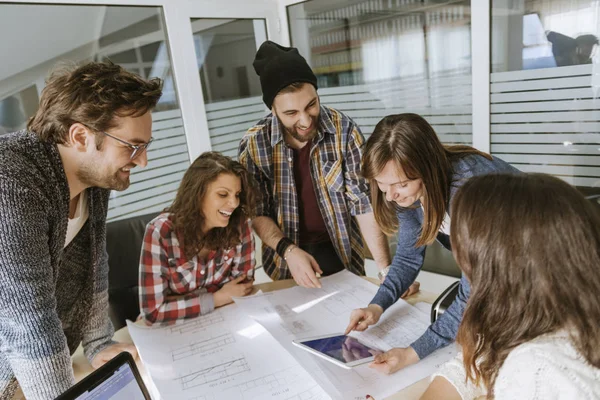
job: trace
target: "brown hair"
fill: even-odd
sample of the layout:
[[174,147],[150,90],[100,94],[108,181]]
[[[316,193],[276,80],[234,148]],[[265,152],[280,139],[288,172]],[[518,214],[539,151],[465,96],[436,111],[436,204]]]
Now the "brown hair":
[[471,293],[456,339],[462,346],[468,379],[478,383],[482,382],[489,390],[488,398],[493,398],[493,388],[499,369],[512,349],[539,336],[566,328],[576,349],[592,365],[600,369],[600,303],[597,298],[600,291],[600,216],[590,203],[574,188],[557,178],[545,174],[516,175],[501,174],[475,177],[466,182],[454,198],[452,209],[451,240],[454,254],[462,270],[471,283]]
[[441,143],[431,125],[418,114],[406,113],[386,116],[377,124],[372,135],[367,140],[362,161],[362,175],[370,181],[371,195],[375,218],[384,233],[390,235],[398,230],[397,207],[393,202],[388,202],[378,187],[375,178],[390,160],[401,167],[409,179],[421,179],[423,186],[423,198],[424,219],[422,230],[415,246],[419,247],[433,242],[442,223],[448,206],[453,172],[452,163],[455,159],[472,154],[476,154],[491,159],[491,156],[466,145],[445,146]]
[[[43,140],[61,144],[67,143],[68,132],[71,125],[78,122],[83,124],[96,132],[106,131],[116,126],[115,116],[124,117],[138,117],[153,109],[156,105],[162,93],[162,81],[158,78],[146,80],[109,61],[107,62],[91,62],[78,67],[64,66],[55,69],[50,75],[42,92],[39,107],[35,115],[28,121],[28,130],[37,133]],[[101,145],[103,136],[96,137],[96,144]]]
[[[255,212],[256,190],[253,178],[240,163],[217,152],[205,152],[194,161],[185,173],[173,203],[166,211],[173,213],[173,220],[175,228],[183,245],[185,255],[188,259],[193,258],[204,246],[210,249],[229,248],[240,243],[240,228],[247,219],[253,217]],[[202,212],[202,203],[209,184],[217,179],[220,174],[231,174],[240,178],[241,182],[240,204],[234,211],[227,226],[223,228],[213,228],[209,234],[203,235],[202,228],[205,218]]]

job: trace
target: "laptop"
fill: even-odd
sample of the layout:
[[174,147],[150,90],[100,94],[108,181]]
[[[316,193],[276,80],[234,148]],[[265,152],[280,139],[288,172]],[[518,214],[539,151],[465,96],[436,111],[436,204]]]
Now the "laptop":
[[122,352],[104,365],[93,372],[57,398],[55,400],[151,400],[149,393],[142,380],[133,358],[129,352]]

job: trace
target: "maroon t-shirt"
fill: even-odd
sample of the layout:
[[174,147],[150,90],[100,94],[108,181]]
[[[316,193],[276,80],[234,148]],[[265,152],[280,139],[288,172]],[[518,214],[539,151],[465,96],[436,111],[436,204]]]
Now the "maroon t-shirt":
[[315,193],[310,170],[310,151],[312,146],[312,142],[305,145],[302,149],[298,150],[293,149],[294,157],[293,169],[296,189],[298,197],[299,215],[299,226],[300,230],[299,235],[300,241],[299,245],[319,243],[330,241],[325,223],[321,214]]

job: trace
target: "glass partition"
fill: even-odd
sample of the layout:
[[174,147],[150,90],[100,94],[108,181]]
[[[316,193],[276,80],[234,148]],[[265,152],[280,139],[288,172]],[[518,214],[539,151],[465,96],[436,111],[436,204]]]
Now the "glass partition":
[[386,115],[409,112],[420,114],[430,122],[444,143],[472,143],[470,1],[464,1],[370,0],[344,3],[321,0],[312,0],[287,7],[292,43],[308,61],[318,77],[319,93],[324,104],[345,112],[357,122],[367,137],[378,121]]
[[522,0],[518,1],[492,0],[491,89],[491,152],[527,172],[541,172],[555,175],[574,185],[589,197],[600,195],[600,72],[600,56],[598,48],[600,33],[600,2],[593,0]]
[[4,98],[0,101],[0,135],[26,128],[28,116],[31,116],[38,108],[39,99],[37,87],[34,83],[25,88],[17,91],[16,93],[11,95],[5,94]]
[[244,132],[268,113],[262,101],[262,94],[259,79],[254,70],[252,65],[258,46],[267,39],[265,21],[261,19],[192,19],[197,63],[203,90],[203,94],[212,149],[237,159],[237,149]]
[[[165,80],[164,94],[153,114],[153,136],[155,140],[148,153],[149,162],[146,168],[132,170],[131,185],[125,192],[112,192],[109,207],[109,221],[142,214],[158,212],[171,203],[183,174],[189,164],[189,158],[179,105],[171,76],[171,63],[161,7],[143,7],[19,4],[0,3],[0,36],[11,39],[0,41],[0,50],[3,65],[0,71],[0,133],[24,128],[27,120],[37,110],[38,94],[44,86],[44,79],[56,63],[110,60],[143,77],[159,77]],[[23,30],[22,26],[35,26],[36,30]]]

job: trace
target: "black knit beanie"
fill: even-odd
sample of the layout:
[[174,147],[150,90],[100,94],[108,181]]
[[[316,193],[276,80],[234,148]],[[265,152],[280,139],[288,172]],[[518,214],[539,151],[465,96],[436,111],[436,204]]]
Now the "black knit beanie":
[[259,76],[263,95],[263,101],[270,110],[275,97],[281,90],[292,83],[301,82],[306,82],[312,84],[317,90],[317,79],[313,72],[305,60],[299,53],[297,48],[281,46],[271,41],[265,41],[260,47],[257,52],[253,64],[254,69]]

